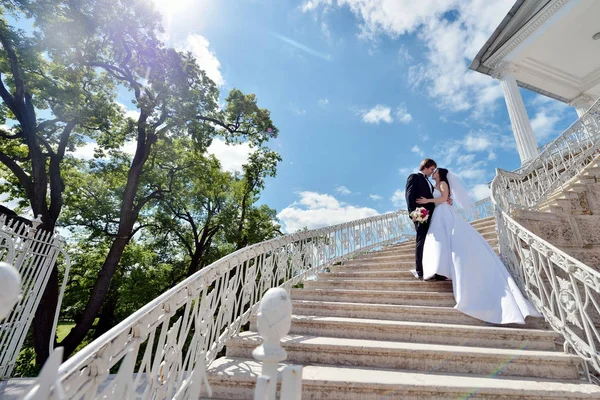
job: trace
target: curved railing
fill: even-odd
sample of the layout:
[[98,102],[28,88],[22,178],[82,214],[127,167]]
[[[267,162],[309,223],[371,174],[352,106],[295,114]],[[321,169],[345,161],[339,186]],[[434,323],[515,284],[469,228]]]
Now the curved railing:
[[227,340],[240,332],[250,319],[264,293],[272,287],[282,287],[288,290],[306,278],[331,265],[359,253],[413,237],[414,227],[405,210],[324,228],[299,232],[247,247],[228,255],[190,277],[154,300],[77,353],[60,366],[51,399],[87,399],[124,396],[125,391],[136,388],[136,397],[158,399],[171,398],[180,399],[189,397],[190,390],[196,394],[194,377],[198,378],[204,370],[222,351]]
[[533,209],[537,206],[553,192],[574,177],[600,153],[600,101],[598,101],[583,115],[555,140],[545,146],[544,150],[533,160],[519,170],[512,172],[498,169],[497,182],[495,188],[495,200],[505,211],[510,212],[515,209]]
[[575,353],[583,359],[582,372],[589,381],[600,385],[600,273],[579,261],[530,232],[511,217],[510,212],[517,209],[533,209],[547,198],[553,192],[574,177],[595,159],[600,149],[600,106],[597,102],[591,109],[554,141],[548,145],[540,155],[528,165],[517,172],[499,170],[491,185],[492,199],[495,209],[500,252],[504,262],[521,288],[555,331],[563,335],[565,351]]

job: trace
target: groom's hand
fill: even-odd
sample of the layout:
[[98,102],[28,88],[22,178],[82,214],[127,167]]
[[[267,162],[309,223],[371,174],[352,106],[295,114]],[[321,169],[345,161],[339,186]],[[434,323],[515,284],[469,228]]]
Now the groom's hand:
[[451,197],[449,196],[446,202],[447,204],[451,206],[453,205],[453,201]]

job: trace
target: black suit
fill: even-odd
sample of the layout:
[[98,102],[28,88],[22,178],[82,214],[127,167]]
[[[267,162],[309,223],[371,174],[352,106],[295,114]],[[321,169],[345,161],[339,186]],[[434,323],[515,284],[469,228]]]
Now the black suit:
[[416,243],[415,260],[417,273],[421,278],[423,275],[423,267],[422,263],[424,242],[429,228],[429,223],[431,220],[435,205],[434,203],[429,203],[422,205],[417,204],[416,200],[421,197],[428,198],[433,198],[433,187],[425,175],[418,173],[413,173],[408,177],[406,185],[405,194],[408,210],[410,212],[414,211],[417,207],[425,207],[429,212],[429,220],[423,223],[414,222],[416,231]]

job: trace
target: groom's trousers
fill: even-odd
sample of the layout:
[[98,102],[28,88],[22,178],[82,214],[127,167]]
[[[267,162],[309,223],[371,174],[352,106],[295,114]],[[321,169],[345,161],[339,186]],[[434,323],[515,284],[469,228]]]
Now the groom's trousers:
[[423,262],[422,264],[423,256],[423,252],[426,236],[428,232],[429,223],[419,223],[415,222],[416,236],[416,247],[415,254],[416,270],[419,277],[423,277]]

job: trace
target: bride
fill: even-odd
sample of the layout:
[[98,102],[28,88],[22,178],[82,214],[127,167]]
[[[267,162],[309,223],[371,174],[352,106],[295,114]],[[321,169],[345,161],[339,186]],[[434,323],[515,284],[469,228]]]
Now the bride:
[[433,175],[436,185],[433,199],[419,198],[417,204],[434,203],[436,207],[431,219],[428,233],[425,240],[423,258],[424,280],[451,278],[454,296],[457,303],[455,308],[472,317],[494,324],[524,323],[527,316],[542,317],[522,294],[502,262],[487,242],[453,207],[446,203],[449,196],[468,213],[472,208],[473,204],[460,178],[446,169],[438,168]]

